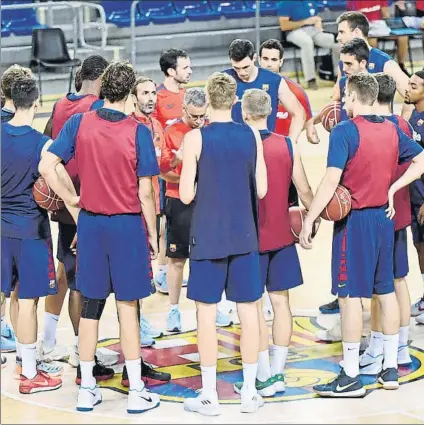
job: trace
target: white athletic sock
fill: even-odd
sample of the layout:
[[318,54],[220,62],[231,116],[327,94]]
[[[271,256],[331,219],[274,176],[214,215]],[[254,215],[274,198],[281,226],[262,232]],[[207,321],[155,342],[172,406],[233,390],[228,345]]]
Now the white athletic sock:
[[243,391],[247,391],[252,395],[256,393],[256,385],[255,385],[257,373],[258,365],[258,363],[248,364],[243,362],[242,364],[243,370]]
[[264,382],[271,378],[271,368],[269,354],[269,349],[264,350],[258,353],[258,363],[257,376],[256,376],[259,381]]
[[78,352],[79,349],[79,338],[77,334],[74,338],[74,345],[77,349]]
[[168,267],[168,265],[158,265],[158,273],[167,273]]
[[139,391],[143,390],[144,386],[145,386],[144,383],[141,378],[141,358],[134,360],[126,360],[125,363],[127,368],[128,378],[129,378],[130,390],[135,390]]
[[203,391],[207,394],[209,394],[212,392],[216,392],[216,377],[217,367],[216,365],[214,366],[201,366],[202,387]]
[[272,376],[283,373],[288,353],[288,347],[276,345],[274,345],[272,351],[271,372]]
[[399,332],[399,347],[404,346],[408,344],[409,326],[410,325],[406,325],[408,326],[400,327]]
[[353,343],[343,342],[343,352],[344,368],[346,375],[353,378],[359,375],[359,353],[360,343]]
[[36,342],[31,344],[20,344],[21,348],[22,356],[22,375],[29,379],[33,379],[37,374],[36,361],[37,353],[36,346]]
[[374,357],[383,354],[383,334],[384,333],[380,332],[371,331],[371,335],[369,347],[369,353]]
[[96,380],[93,375],[93,369],[95,365],[95,361],[81,361],[80,359],[81,377],[81,387],[90,388],[94,388],[96,385]]
[[59,317],[58,315],[52,314],[48,312],[45,312],[44,319],[44,327],[43,344],[43,348],[47,350],[51,350],[55,346],[56,342],[56,333]]
[[399,341],[399,333],[394,335],[383,335],[384,351],[384,358],[383,369],[392,368],[397,368],[397,357]]
[[18,341],[17,339],[16,342],[16,357],[20,358],[21,360],[22,358],[21,344]]
[[175,310],[179,310],[179,305],[177,304],[170,304],[170,311]]

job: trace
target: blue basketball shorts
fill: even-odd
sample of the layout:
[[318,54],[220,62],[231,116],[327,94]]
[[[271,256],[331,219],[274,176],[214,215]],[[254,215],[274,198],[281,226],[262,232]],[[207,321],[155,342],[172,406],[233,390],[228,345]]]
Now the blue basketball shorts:
[[263,287],[266,287],[268,292],[285,291],[296,287],[302,284],[303,282],[302,274],[298,255],[295,244],[273,251],[260,253],[260,267]]
[[57,288],[51,238],[45,239],[20,239],[10,238],[1,236],[1,290],[6,296],[10,296],[10,292],[15,289],[14,286],[17,279],[19,282],[17,289],[19,299],[31,299],[57,294]]
[[190,272],[187,290],[187,297],[192,300],[208,304],[213,304],[218,303],[221,299],[223,291],[225,290],[227,299],[236,303],[253,302],[261,298],[263,293],[263,288],[260,270],[259,255],[256,251],[251,253],[231,256],[222,259],[204,260],[190,260]]
[[406,228],[395,231],[394,238],[394,278],[397,279],[402,278],[407,276],[409,272],[408,254],[407,243],[407,229]]
[[332,293],[341,297],[356,297],[371,298],[373,294],[381,295],[394,292],[393,260],[394,256],[394,222],[386,217],[385,208],[381,208],[370,208],[359,210],[354,210],[344,219],[335,223],[334,227],[332,251]]
[[122,301],[134,301],[149,296],[152,290],[151,279],[151,263],[146,229],[142,216],[135,214],[127,214],[107,216],[96,214],[81,210],[78,221],[78,243],[77,256],[76,287],[85,297],[95,299],[106,299],[113,291],[117,300]]
[[59,222],[58,225],[59,230],[58,235],[58,241],[57,260],[64,264],[67,280],[68,288],[72,290],[76,290],[76,280],[75,276],[76,270],[76,257],[73,253],[70,247],[73,240],[75,236],[77,230],[77,226],[73,224],[64,224]]

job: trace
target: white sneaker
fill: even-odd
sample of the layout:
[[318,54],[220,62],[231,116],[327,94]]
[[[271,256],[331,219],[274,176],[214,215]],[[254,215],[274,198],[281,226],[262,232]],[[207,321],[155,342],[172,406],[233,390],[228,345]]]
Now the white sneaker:
[[399,347],[398,346],[398,350],[397,361],[399,366],[406,366],[412,363],[412,360],[409,353],[409,347],[408,345],[404,345]]
[[130,414],[138,414],[155,408],[160,405],[160,398],[158,394],[153,393],[149,391],[144,387],[142,390],[130,390],[128,394],[128,399],[127,412]]
[[69,352],[68,348],[64,346],[59,344],[55,344],[55,346],[49,349],[44,348],[44,344],[42,340],[40,343],[40,360],[47,362],[67,360],[69,357]]
[[416,302],[416,303],[411,306],[411,316],[414,317],[422,315],[424,315],[424,294],[423,297]]
[[[111,366],[117,364],[119,360],[119,354],[116,352],[103,347],[98,349],[97,349],[95,354],[99,362],[106,366]],[[79,354],[77,346],[71,346],[69,355],[68,362],[72,367],[78,367],[79,363]]]
[[100,387],[97,385],[92,388],[84,387],[80,386],[78,393],[78,397],[76,410],[82,412],[87,412],[92,411],[94,407],[102,402],[102,396],[100,391]]
[[260,408],[264,406],[264,401],[262,397],[257,393],[256,393],[252,395],[250,392],[246,391],[242,391],[241,394],[241,412],[244,413],[253,413],[257,412]]
[[188,398],[184,400],[184,411],[195,412],[207,416],[217,416],[221,414],[218,398],[217,391],[206,394],[204,391],[200,390],[198,396],[194,398]]
[[415,318],[415,319],[418,325],[419,324],[423,324],[424,326],[424,313],[420,315]]
[[362,375],[378,375],[382,371],[383,361],[383,353],[376,356],[372,356],[367,349],[360,357],[360,361],[359,366],[361,376]]
[[320,340],[328,342],[337,342],[342,341],[342,336],[341,321],[339,319],[331,329],[325,330],[321,330],[317,332],[316,332],[315,336]]
[[79,358],[78,347],[74,345],[70,347],[70,353],[68,361],[68,364],[75,368],[78,367],[79,363]]

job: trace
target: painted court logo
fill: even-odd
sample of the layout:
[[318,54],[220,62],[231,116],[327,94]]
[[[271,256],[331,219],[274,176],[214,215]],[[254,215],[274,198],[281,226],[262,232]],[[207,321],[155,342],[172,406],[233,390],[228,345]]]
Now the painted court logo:
[[[286,402],[316,397],[311,387],[327,382],[336,376],[340,370],[339,363],[342,358],[342,343],[324,343],[316,339],[315,332],[321,329],[313,317],[294,317],[293,335],[285,372],[286,391],[264,401],[267,402]],[[201,388],[201,381],[196,331],[159,338],[153,348],[143,349],[143,358],[161,371],[170,373],[173,379],[168,383],[150,382],[149,389],[154,392],[160,394],[162,400],[178,402],[183,402],[184,398],[197,396],[196,390]],[[218,344],[219,352],[217,368],[217,386],[221,403],[228,404],[240,403],[240,396],[233,391],[233,383],[242,380],[242,367],[240,353],[240,326],[235,326],[218,330]],[[400,383],[404,384],[424,378],[424,351],[411,346],[410,351],[413,362],[410,366],[399,368]],[[127,389],[121,386],[121,374],[116,374],[113,379],[99,383],[102,387],[126,393]],[[381,388],[374,376],[362,376],[361,379],[367,390]],[[118,339],[104,340],[99,345],[121,353]],[[122,353],[119,362],[123,363]]]

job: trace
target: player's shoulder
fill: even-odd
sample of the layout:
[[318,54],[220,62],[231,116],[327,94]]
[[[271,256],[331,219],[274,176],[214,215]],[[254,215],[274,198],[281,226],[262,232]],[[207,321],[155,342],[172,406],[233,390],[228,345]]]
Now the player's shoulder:
[[283,79],[281,75],[272,71],[263,68],[259,68],[259,73],[260,77],[265,79],[277,82],[281,82],[282,78]]
[[393,59],[391,56],[382,50],[372,47],[374,48],[371,48],[370,56],[374,56],[375,57],[384,60],[385,62],[389,61],[392,61]]
[[340,122],[332,128],[330,134],[330,138],[333,138],[338,136],[343,135],[351,134],[352,131],[357,128],[355,124],[354,119],[351,119],[343,121]]

